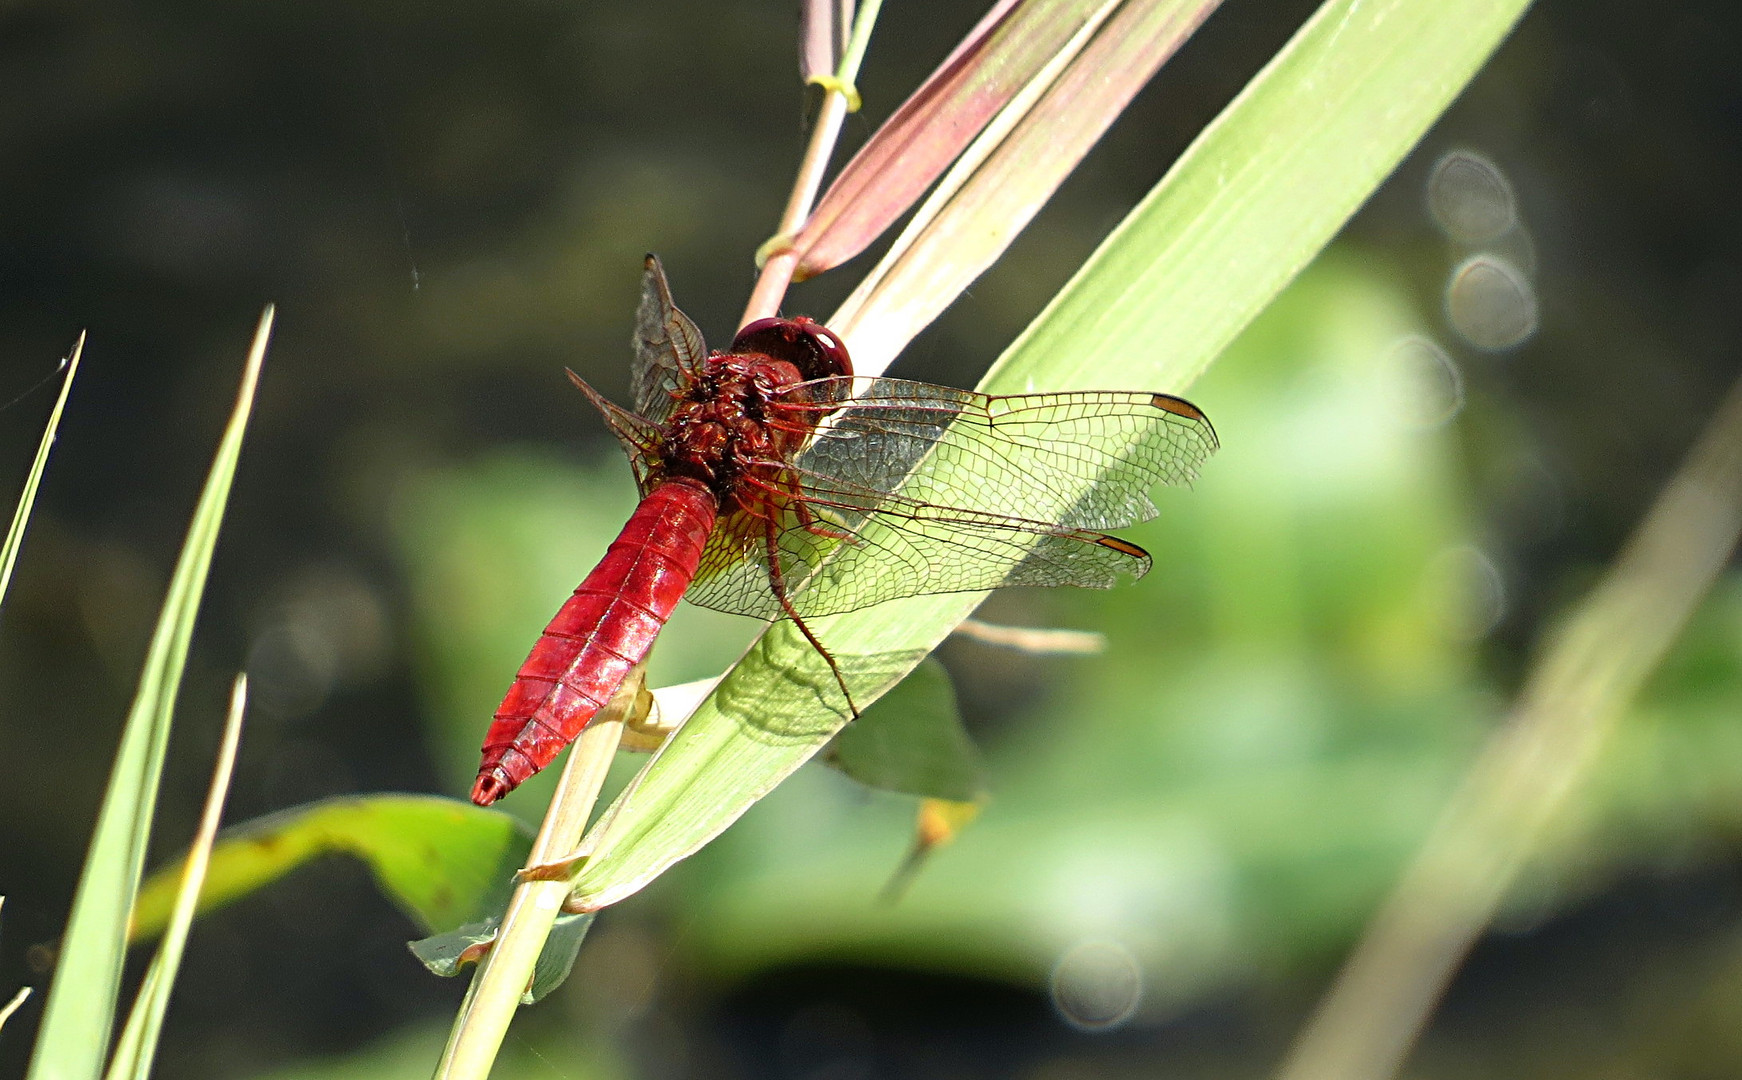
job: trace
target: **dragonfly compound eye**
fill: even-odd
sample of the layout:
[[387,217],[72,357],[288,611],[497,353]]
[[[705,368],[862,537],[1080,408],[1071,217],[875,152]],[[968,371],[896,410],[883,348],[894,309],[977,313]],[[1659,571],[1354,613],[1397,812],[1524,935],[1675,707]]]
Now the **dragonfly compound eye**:
[[845,344],[838,335],[814,320],[802,316],[794,319],[766,318],[747,324],[735,338],[728,352],[735,354],[756,353],[793,364],[805,380],[852,374],[851,360]]

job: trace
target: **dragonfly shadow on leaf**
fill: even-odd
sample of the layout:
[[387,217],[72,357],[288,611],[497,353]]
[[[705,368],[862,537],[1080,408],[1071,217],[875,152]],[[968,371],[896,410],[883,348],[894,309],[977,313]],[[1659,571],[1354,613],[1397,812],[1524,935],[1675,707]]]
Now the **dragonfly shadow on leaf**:
[[[715,705],[748,738],[773,745],[814,742],[833,734],[853,718],[834,671],[790,622],[776,623],[752,649],[768,669],[781,673],[779,683],[754,685],[728,676],[715,691]],[[902,680],[925,656],[924,651],[904,650],[865,654],[830,651],[855,701],[862,708]]]

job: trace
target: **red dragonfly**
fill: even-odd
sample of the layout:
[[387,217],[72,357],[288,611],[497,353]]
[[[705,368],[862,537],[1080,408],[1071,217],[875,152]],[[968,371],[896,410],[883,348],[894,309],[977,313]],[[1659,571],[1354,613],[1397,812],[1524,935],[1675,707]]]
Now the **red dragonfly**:
[[634,412],[613,405],[571,372],[570,377],[599,410],[630,456],[643,499],[604,558],[560,609],[517,674],[485,738],[472,801],[487,806],[545,766],[582,731],[646,654],[682,596],[703,607],[765,619],[790,618],[829,664],[853,714],[858,715],[840,668],[805,621],[910,596],[1026,585],[1106,587],[1151,566],[1143,548],[1100,532],[1155,516],[1147,491],[1157,483],[1187,484],[1218,444],[1206,416],[1183,399],[1147,392],[1044,393],[999,397],[900,379],[854,377],[846,347],[834,333],[809,318],[759,320],[744,327],[727,350],[708,353],[696,325],[675,307],[659,261],[648,255],[635,337]]

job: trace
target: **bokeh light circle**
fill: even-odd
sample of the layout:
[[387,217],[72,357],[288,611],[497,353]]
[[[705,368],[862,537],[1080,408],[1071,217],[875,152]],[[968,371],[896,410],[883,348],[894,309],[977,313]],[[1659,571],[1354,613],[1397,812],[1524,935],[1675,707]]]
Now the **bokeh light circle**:
[[1421,334],[1405,336],[1393,345],[1388,356],[1392,384],[1395,388],[1393,405],[1397,418],[1407,427],[1422,429],[1438,428],[1454,420],[1466,402],[1463,377],[1456,363],[1438,343]]
[[1539,314],[1537,296],[1533,285],[1525,275],[1508,261],[1492,254],[1479,254],[1466,260],[1453,271],[1446,288],[1446,311],[1449,324],[1468,344],[1481,349],[1495,351],[1516,347],[1532,336],[1538,327]]
[[1079,941],[1062,953],[1051,972],[1050,991],[1055,1008],[1066,1022],[1083,1031],[1104,1031],[1120,1026],[1131,1018],[1142,998],[1143,978],[1141,967],[1129,949],[1118,942],[1101,939]]
[[1519,221],[1512,187],[1504,174],[1491,160],[1467,150],[1454,150],[1441,157],[1430,173],[1426,191],[1429,213],[1450,239],[1465,244],[1487,243],[1511,231]]

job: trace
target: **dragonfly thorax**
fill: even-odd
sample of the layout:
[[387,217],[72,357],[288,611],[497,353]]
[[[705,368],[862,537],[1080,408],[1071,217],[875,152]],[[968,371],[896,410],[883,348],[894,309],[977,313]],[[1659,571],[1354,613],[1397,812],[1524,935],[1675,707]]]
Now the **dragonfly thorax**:
[[761,463],[778,459],[788,449],[789,433],[766,423],[768,398],[778,391],[803,380],[798,368],[791,363],[762,356],[727,353],[709,356],[705,372],[672,414],[662,456],[662,472],[669,477],[688,477],[706,484],[723,497],[738,478]]

